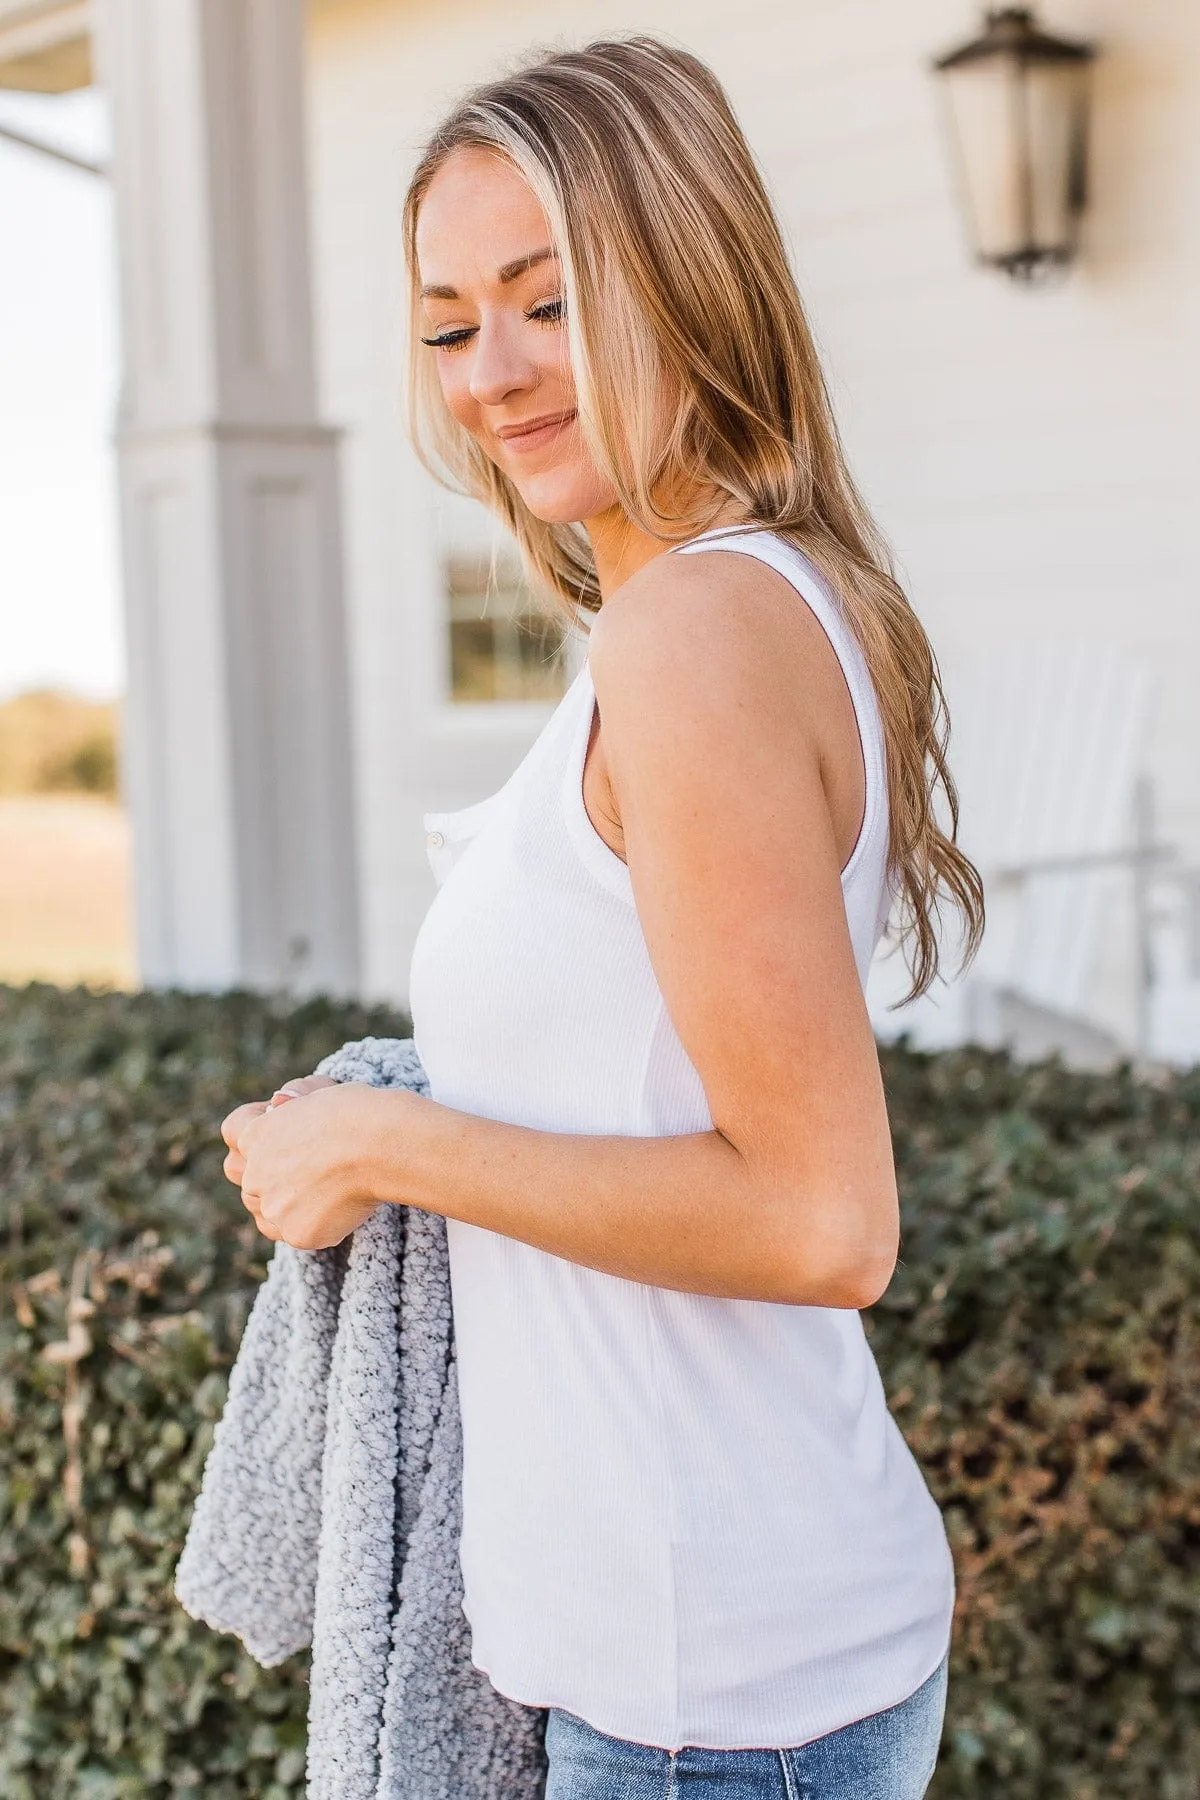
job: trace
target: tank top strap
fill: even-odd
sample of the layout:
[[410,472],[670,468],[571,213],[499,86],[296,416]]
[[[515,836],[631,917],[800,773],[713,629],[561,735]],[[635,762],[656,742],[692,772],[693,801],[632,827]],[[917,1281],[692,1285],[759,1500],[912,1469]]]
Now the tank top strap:
[[768,530],[717,528],[674,548],[674,555],[718,550],[749,556],[771,567],[794,588],[821,626],[839,662],[853,705],[864,764],[865,800],[863,820],[856,843],[841,875],[844,887],[866,863],[877,876],[880,862],[887,863],[888,807],[885,745],[879,703],[863,650],[828,582],[804,552],[779,534]]

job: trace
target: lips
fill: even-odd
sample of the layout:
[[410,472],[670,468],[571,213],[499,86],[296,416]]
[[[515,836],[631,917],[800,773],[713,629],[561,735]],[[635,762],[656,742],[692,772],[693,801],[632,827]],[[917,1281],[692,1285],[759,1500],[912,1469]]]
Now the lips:
[[552,442],[575,421],[576,414],[574,410],[540,416],[499,428],[496,434],[508,449],[519,452],[540,448]]

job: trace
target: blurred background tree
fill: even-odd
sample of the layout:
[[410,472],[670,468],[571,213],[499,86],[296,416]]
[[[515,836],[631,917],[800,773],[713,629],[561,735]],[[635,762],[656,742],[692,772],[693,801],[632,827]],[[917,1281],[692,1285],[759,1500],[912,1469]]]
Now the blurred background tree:
[[116,702],[97,702],[58,690],[40,689],[17,695],[0,704],[0,795],[79,793],[115,799],[117,792],[116,738],[118,726]]

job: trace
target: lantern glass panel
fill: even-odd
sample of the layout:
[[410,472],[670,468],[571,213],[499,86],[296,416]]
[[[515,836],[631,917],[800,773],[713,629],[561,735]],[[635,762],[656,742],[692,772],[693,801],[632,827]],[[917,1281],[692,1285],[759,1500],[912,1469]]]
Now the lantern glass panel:
[[1082,187],[1088,65],[1035,63],[1025,71],[1025,100],[1031,206],[1030,247],[1048,257],[1063,257],[1073,248],[1083,197]]
[[997,56],[971,61],[946,71],[945,85],[958,151],[964,196],[977,252],[984,260],[1004,260],[1026,244],[1029,214],[1020,66],[1012,56]]

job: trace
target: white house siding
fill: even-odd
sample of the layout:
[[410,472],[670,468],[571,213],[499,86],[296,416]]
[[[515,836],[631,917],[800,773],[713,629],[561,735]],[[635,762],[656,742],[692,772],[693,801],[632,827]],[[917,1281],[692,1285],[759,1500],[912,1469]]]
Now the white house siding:
[[438,647],[435,499],[406,447],[402,411],[403,281],[398,209],[416,144],[454,94],[530,46],[631,28],[665,33],[707,58],[727,85],[775,193],[829,375],[854,468],[896,551],[918,608],[947,663],[967,650],[1031,638],[1084,636],[1153,655],[1159,678],[1151,759],[1165,832],[1200,858],[1200,542],[1195,525],[1200,347],[1200,11],[1191,0],[1061,0],[1042,9],[1051,27],[1099,40],[1092,209],[1083,264],[1062,287],[1028,293],[971,266],[964,250],[928,59],[975,28],[979,14],[959,0],[645,0],[640,4],[331,0],[311,14],[312,133],[323,414],[346,427],[344,478],[359,758],[367,984],[373,993],[404,997],[411,940],[430,894],[419,811],[464,804],[494,789],[530,739],[537,719],[438,724],[431,703]]

